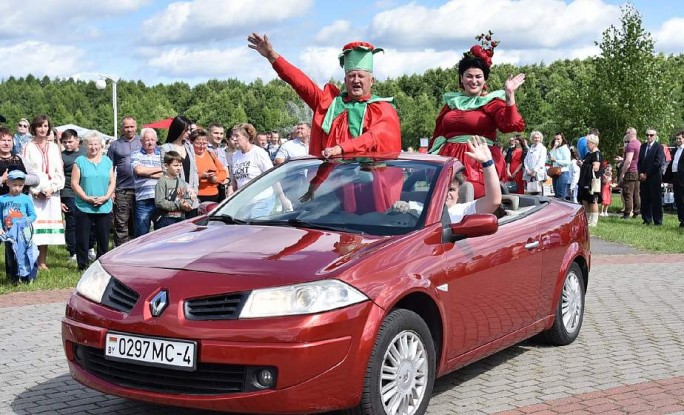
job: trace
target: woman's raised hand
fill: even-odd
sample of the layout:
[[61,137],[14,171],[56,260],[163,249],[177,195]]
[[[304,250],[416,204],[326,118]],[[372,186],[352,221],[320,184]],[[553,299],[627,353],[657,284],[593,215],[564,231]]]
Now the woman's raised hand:
[[505,82],[505,89],[506,93],[515,92],[525,81],[525,74],[521,73],[517,75],[510,75]]

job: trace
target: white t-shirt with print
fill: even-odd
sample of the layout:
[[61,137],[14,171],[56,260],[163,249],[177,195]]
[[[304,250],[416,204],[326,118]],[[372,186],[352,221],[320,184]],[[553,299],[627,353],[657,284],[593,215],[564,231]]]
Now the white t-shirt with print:
[[[239,150],[232,154],[232,170],[233,178],[236,182],[237,188],[240,188],[265,171],[273,167],[268,153],[261,147],[253,145],[249,151],[245,153]],[[254,200],[260,200],[270,197],[273,193],[272,187],[268,187],[265,191],[258,195]]]

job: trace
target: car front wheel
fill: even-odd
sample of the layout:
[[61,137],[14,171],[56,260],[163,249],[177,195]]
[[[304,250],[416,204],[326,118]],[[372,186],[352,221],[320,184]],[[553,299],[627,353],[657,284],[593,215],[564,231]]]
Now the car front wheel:
[[360,405],[349,413],[377,415],[417,415],[424,414],[431,396],[435,377],[435,349],[428,326],[420,316],[410,310],[398,309],[391,312],[382,323],[369,362],[364,382],[364,388]]
[[542,333],[542,337],[547,343],[560,346],[572,343],[578,336],[583,320],[586,290],[582,271],[577,263],[573,263],[567,273],[564,281],[560,298],[558,304],[553,326],[548,330]]

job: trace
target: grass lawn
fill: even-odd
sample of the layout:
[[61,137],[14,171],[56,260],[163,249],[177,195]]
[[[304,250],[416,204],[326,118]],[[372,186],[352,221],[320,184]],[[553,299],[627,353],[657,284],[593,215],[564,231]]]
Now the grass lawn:
[[615,215],[608,217],[600,217],[597,228],[590,228],[591,234],[604,240],[625,244],[646,251],[665,253],[684,253],[684,228],[679,228],[679,222],[675,213],[665,211],[663,225],[659,227],[643,225],[640,217],[627,220],[620,218],[622,206],[620,195],[613,194],[612,202],[609,212]]
[[36,279],[34,283],[30,285],[24,283],[17,285],[11,284],[5,272],[4,249],[6,244],[0,244],[0,295],[11,292],[26,291],[33,291],[55,289],[74,287],[82,274],[78,271],[76,263],[71,263],[67,262],[68,256],[65,246],[50,246],[48,250],[47,264],[50,269],[47,271],[39,271]]

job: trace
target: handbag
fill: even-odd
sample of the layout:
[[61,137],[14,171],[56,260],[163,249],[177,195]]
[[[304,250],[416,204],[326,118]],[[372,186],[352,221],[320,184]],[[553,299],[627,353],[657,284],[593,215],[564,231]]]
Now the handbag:
[[547,175],[552,178],[556,178],[560,176],[562,172],[562,171],[561,167],[549,167],[547,171]]
[[529,193],[541,193],[542,191],[542,184],[540,181],[534,180],[535,181],[530,181],[526,183],[526,192]]
[[595,194],[600,194],[601,192],[601,179],[596,177],[596,173],[592,168],[592,172],[593,178],[592,176],[591,183],[590,194],[594,195]]

